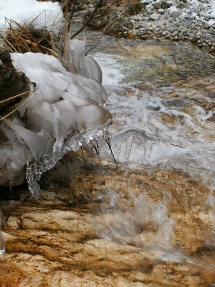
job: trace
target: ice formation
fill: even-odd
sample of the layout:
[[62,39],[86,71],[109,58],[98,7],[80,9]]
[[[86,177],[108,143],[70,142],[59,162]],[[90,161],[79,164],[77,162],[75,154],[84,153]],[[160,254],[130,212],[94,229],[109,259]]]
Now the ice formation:
[[[14,115],[12,119],[5,119],[3,124],[0,128],[8,138],[10,142],[13,142],[15,137],[13,131],[19,137],[26,149],[28,156],[27,173],[26,177],[29,185],[29,190],[35,197],[39,196],[39,186],[37,182],[40,178],[42,173],[53,167],[60,158],[64,155],[67,150],[77,150],[82,144],[90,144],[91,140],[99,136],[103,133],[104,129],[111,121],[111,116],[109,112],[103,108],[106,98],[106,93],[102,84],[102,74],[101,69],[95,60],[89,56],[85,56],[85,41],[75,40],[69,41],[69,35],[65,33],[65,42],[66,48],[63,56],[61,62],[55,57],[38,53],[39,54],[29,52],[24,54],[16,53],[10,54],[15,68],[24,72],[29,79],[36,84],[35,89],[31,92],[29,97],[18,104],[19,110],[19,117]],[[22,0],[17,7],[16,0],[9,0],[4,3],[0,3],[0,28],[7,28],[9,23],[5,19],[11,19],[23,25],[26,23],[33,24],[35,28],[45,28],[56,33],[62,28],[63,13],[60,7],[59,3],[45,2],[41,3],[35,0]]]
[[67,150],[77,150],[82,144],[89,144],[91,140],[101,135],[103,129],[111,123],[111,115],[103,106],[106,100],[106,93],[104,88],[101,83],[101,70],[98,64],[94,60],[85,62],[85,55],[81,52],[80,45],[83,53],[84,44],[80,41],[72,40],[70,43],[69,59],[73,60],[75,67],[75,72],[70,72],[66,70],[58,59],[52,56],[39,53],[33,53],[29,52],[24,54],[14,53],[11,55],[15,67],[25,73],[28,78],[37,85],[28,98],[23,100],[18,106],[23,106],[18,110],[22,119],[22,125],[18,124],[16,120],[5,120],[6,124],[22,138],[32,153],[32,158],[30,158],[27,168],[27,178],[30,192],[37,198],[39,195],[39,186],[37,182],[40,178],[42,173],[53,167],[60,158],[64,155]]
[[[5,251],[5,242],[4,237],[2,233],[1,228],[0,227],[0,255],[4,253]],[[0,226],[5,224],[5,221],[3,213],[1,209],[0,210]]]

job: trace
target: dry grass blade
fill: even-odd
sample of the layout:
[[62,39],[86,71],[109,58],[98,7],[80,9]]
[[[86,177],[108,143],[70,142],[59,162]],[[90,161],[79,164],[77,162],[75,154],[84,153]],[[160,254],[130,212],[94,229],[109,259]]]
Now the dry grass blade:
[[32,100],[34,98],[30,98],[30,99],[26,101],[22,104],[16,108],[6,115],[2,117],[1,115],[0,117],[0,122],[7,118],[8,117],[20,108],[22,107]]
[[41,47],[45,50],[49,51],[49,54],[55,56],[57,58],[59,58],[58,54],[56,54],[58,53],[49,48],[45,47],[41,45]]
[[14,46],[10,43],[11,42],[7,40],[7,38],[2,35],[1,36],[3,40],[4,38],[4,40],[7,45],[9,49],[9,51],[13,53],[14,52],[18,52]]
[[28,89],[28,91],[21,93],[17,95],[4,100],[0,101],[0,104],[4,103],[11,100],[19,97],[25,95],[26,95],[30,92]]
[[43,10],[40,14],[35,17],[29,24],[32,25],[32,24],[38,17],[44,13],[45,13],[45,18],[46,16],[46,10]]
[[19,43],[19,41],[17,41],[16,33],[13,28],[11,24],[10,29],[12,33],[12,37],[14,38],[18,52],[21,53],[21,49]]

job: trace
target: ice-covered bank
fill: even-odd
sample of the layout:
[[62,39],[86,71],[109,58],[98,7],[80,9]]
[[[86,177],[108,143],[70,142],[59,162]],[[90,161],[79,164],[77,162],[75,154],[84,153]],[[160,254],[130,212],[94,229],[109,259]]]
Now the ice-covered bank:
[[[101,83],[102,76],[100,67],[92,58],[84,55],[85,43],[78,40],[72,40],[69,45],[69,52],[68,57],[63,59],[64,65],[55,57],[43,54],[30,52],[23,54],[17,53],[11,54],[15,68],[23,73],[25,73],[32,83],[30,95],[12,108],[18,110],[11,117],[3,120],[0,127],[1,133],[5,136],[5,141],[1,143],[1,166],[7,165],[7,167],[16,173],[11,172],[11,177],[5,181],[12,186],[14,185],[14,178],[19,176],[20,171],[27,165],[27,180],[29,185],[29,189],[35,197],[39,197],[39,186],[37,182],[40,178],[41,174],[54,166],[59,159],[64,155],[67,150],[77,150],[82,144],[87,144],[94,138],[100,135],[105,127],[111,122],[111,116],[108,111],[103,108],[106,98],[106,93]],[[31,13],[32,10],[39,12],[33,4],[39,5],[38,1],[28,0],[26,4],[29,11],[27,18],[24,18],[23,10],[18,8],[16,21],[21,22],[30,21]],[[52,8],[52,12],[49,16],[51,17],[53,23],[59,12],[59,5],[56,3],[46,3],[48,11]],[[7,11],[8,4],[1,4],[1,8],[0,19],[13,16]],[[11,156],[8,156],[7,145],[10,145]],[[6,176],[3,170],[0,177],[5,178]],[[44,2],[40,9],[45,9]],[[74,71],[73,73],[67,70]]]
[[27,179],[29,184],[29,188],[33,195],[38,197],[39,187],[35,180],[39,180],[42,173],[53,167],[60,158],[64,155],[67,150],[77,150],[82,144],[87,144],[94,138],[98,136],[102,133],[103,128],[110,124],[111,120],[111,114],[101,106],[105,103],[106,98],[106,94],[102,84],[92,78],[85,77],[78,73],[76,74],[68,72],[57,59],[52,56],[41,54],[28,53],[24,54],[15,53],[12,56],[16,68],[20,69],[36,84],[35,89],[31,94],[29,98],[25,99],[20,105],[26,104],[19,109],[20,117],[25,119],[21,124],[17,124],[15,117],[13,122],[6,120],[6,123],[24,140],[31,152],[35,161],[33,165],[30,164],[27,169]]

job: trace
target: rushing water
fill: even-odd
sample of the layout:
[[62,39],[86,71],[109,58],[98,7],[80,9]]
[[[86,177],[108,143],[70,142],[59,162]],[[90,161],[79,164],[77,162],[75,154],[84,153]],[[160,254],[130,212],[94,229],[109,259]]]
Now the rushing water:
[[[133,63],[131,55],[129,61],[121,55],[115,55],[97,54],[96,58],[103,70],[104,75],[104,84],[109,95],[107,106],[114,117],[113,124],[111,127],[112,141],[112,148],[117,159],[121,162],[133,162],[155,166],[177,169],[187,173],[193,177],[198,178],[213,189],[214,184],[215,136],[213,114],[215,106],[215,86],[210,78],[191,77],[172,81],[171,77],[166,81],[166,70],[163,68],[163,82],[156,83],[156,77],[150,82],[149,80],[132,82],[134,72],[133,71],[130,80],[128,71],[139,70],[143,62],[138,63],[137,58]],[[195,70],[199,51],[192,57],[196,60],[189,69],[192,76],[198,73],[213,73],[213,59],[206,69]],[[170,63],[172,57],[170,53],[167,58]],[[156,55],[154,58],[155,63],[159,62]],[[205,62],[209,61],[210,56],[205,57]],[[201,89],[202,82],[206,82],[205,86]],[[153,62],[152,70],[155,64]],[[195,49],[191,52],[195,53]],[[187,56],[189,59],[189,52]],[[201,60],[199,64],[201,67]],[[175,80],[175,73],[173,77]]]
[[[96,217],[89,217],[96,227],[99,235],[103,238],[119,242],[156,248],[162,260],[185,261],[207,267],[214,275],[215,265],[214,261],[215,235],[215,124],[213,115],[215,106],[214,61],[213,57],[205,52],[191,46],[177,44],[160,46],[153,43],[140,47],[126,43],[123,49],[117,49],[108,54],[108,48],[102,49],[105,51],[95,53],[94,56],[102,68],[104,76],[103,82],[108,93],[108,100],[107,107],[113,116],[113,123],[110,129],[112,150],[117,161],[123,164],[124,168],[128,168],[139,173],[141,168],[146,168],[148,174],[154,176],[155,171],[159,170],[161,176],[155,178],[160,182],[164,183],[161,200],[153,202],[148,196],[147,188],[142,187],[142,192],[135,192],[130,185],[125,172],[125,180],[129,195],[124,203],[120,189],[110,190],[108,194],[97,196],[103,202],[98,207],[98,213]],[[179,229],[179,225],[186,230],[183,234],[185,242],[189,232],[196,232],[194,228],[189,229],[190,223],[182,223],[180,217],[188,218],[193,211],[200,222],[199,228],[204,230],[202,246],[207,246],[210,250],[211,259],[206,260],[208,254],[201,253],[205,260],[201,261],[195,257],[186,257],[183,248],[175,248],[177,244],[172,239],[175,230]],[[182,215],[174,216],[170,215],[180,205],[183,210]],[[100,150],[100,155],[108,157],[108,148],[101,145]],[[151,224],[155,230],[144,233],[140,231],[142,225],[143,230]],[[197,186],[188,184],[188,180],[195,181]],[[176,190],[174,191],[164,184],[170,184]],[[174,172],[179,173],[179,178],[174,178]],[[184,185],[188,187],[184,192]],[[180,200],[175,199],[178,195]]]

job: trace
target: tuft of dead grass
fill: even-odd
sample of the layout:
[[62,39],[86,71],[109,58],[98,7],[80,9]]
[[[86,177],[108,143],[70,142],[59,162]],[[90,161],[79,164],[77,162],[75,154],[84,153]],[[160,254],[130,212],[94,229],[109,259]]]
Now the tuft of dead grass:
[[1,35],[1,36],[4,40],[10,52],[17,52],[22,53],[29,52],[42,53],[52,55],[58,58],[58,55],[55,49],[52,33],[51,33],[46,30],[35,29],[33,26],[29,25],[22,25],[13,20],[10,20],[6,19],[9,24],[6,35]]

